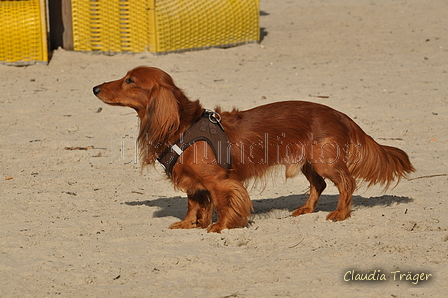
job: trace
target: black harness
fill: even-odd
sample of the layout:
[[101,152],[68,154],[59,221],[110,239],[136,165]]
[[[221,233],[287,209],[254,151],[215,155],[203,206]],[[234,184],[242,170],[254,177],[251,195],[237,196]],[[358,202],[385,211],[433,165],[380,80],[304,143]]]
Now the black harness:
[[[163,167],[168,176],[171,178],[172,174],[172,170],[178,159],[186,148],[198,141],[206,141],[213,151],[216,157],[215,162],[225,169],[231,169],[231,159],[230,152],[228,149],[228,141],[224,130],[220,122],[222,117],[216,112],[209,110],[205,110],[200,118],[189,128],[183,133],[178,141],[167,150],[162,153],[157,160]],[[193,162],[202,162],[196,160]]]

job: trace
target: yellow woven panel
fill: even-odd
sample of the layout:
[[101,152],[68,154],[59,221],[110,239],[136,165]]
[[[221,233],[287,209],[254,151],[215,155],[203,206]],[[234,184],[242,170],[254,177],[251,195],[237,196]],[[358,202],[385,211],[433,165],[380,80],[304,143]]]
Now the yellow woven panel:
[[150,24],[150,48],[152,52],[167,52],[217,46],[229,46],[244,43],[259,41],[259,0],[152,0],[150,6],[152,13]]
[[46,29],[45,6],[43,0],[29,0],[27,1],[0,1],[0,62],[8,64],[19,65],[23,65],[32,64],[38,62],[48,62],[47,34]]
[[148,50],[148,12],[147,1],[143,0],[72,0],[72,12],[74,44],[74,50],[81,51],[88,51],[97,50],[105,52],[118,52],[125,51],[140,52]]
[[140,52],[148,50],[155,53],[178,51],[216,46],[228,46],[255,41],[259,41],[259,0],[72,0],[72,10],[74,45],[74,49],[80,51],[88,51],[97,50],[105,52],[119,52],[123,51]]
[[142,1],[127,1],[123,7],[129,12],[126,16],[122,16],[122,22],[121,20],[122,30],[122,46],[123,50],[135,52],[140,52],[149,50],[149,12],[148,1]]

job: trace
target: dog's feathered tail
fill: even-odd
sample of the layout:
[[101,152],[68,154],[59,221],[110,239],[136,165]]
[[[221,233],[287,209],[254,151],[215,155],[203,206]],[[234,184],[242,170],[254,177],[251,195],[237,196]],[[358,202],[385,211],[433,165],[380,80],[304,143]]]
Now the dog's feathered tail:
[[355,179],[360,179],[367,183],[368,187],[377,184],[384,186],[385,190],[389,188],[394,180],[396,185],[403,178],[407,178],[407,175],[416,170],[412,165],[407,154],[402,150],[398,148],[379,144],[371,137],[364,133],[358,125],[351,120],[351,140],[350,153],[347,162],[349,170]]

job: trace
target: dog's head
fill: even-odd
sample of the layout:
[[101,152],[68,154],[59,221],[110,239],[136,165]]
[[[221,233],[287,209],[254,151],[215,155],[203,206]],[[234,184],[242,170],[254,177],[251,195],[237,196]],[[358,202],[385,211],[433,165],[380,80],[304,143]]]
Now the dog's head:
[[140,134],[150,138],[155,142],[164,140],[179,128],[180,122],[180,116],[179,114],[180,104],[179,100],[185,97],[182,91],[176,87],[170,75],[158,68],[141,66],[131,70],[122,78],[118,80],[104,83],[93,88],[93,93],[101,100],[105,103],[112,105],[125,106],[135,109],[141,121]]
[[131,70],[122,78],[118,80],[104,83],[93,88],[93,93],[104,102],[111,105],[125,106],[133,108],[138,112],[141,110],[147,110],[151,104],[156,104],[151,101],[157,100],[160,101],[165,100],[159,103],[165,106],[176,104],[173,100],[174,94],[172,94],[176,88],[171,77],[165,72],[157,68],[140,66]]

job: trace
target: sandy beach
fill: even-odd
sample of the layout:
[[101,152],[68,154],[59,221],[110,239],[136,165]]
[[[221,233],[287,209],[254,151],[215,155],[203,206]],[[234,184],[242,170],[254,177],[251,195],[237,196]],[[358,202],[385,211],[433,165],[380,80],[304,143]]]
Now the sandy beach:
[[[213,49],[156,56],[150,53],[108,55],[55,50],[49,64],[20,67],[0,65],[0,227],[0,297],[386,297],[445,297],[448,292],[448,200],[448,34],[448,1],[409,1],[367,0],[316,1],[260,0],[262,42],[223,49]],[[285,181],[281,171],[263,187],[256,185],[249,190],[254,208],[250,227],[208,233],[203,229],[169,230],[169,225],[183,218],[187,209],[186,194],[174,190],[161,168],[148,167],[141,173],[135,143],[138,132],[138,118],[132,109],[105,105],[92,94],[92,86],[123,77],[128,70],[139,65],[158,67],[169,73],[192,101],[199,99],[206,108],[243,109],[282,100],[305,100],[325,104],[348,115],[379,143],[400,148],[407,152],[417,171],[385,193],[381,187],[361,188],[354,193],[352,217],[342,222],[328,222],[325,217],[336,208],[338,193],[334,185],[329,185],[318,203],[316,212],[292,218],[289,213],[306,201],[308,184],[303,176]]]

